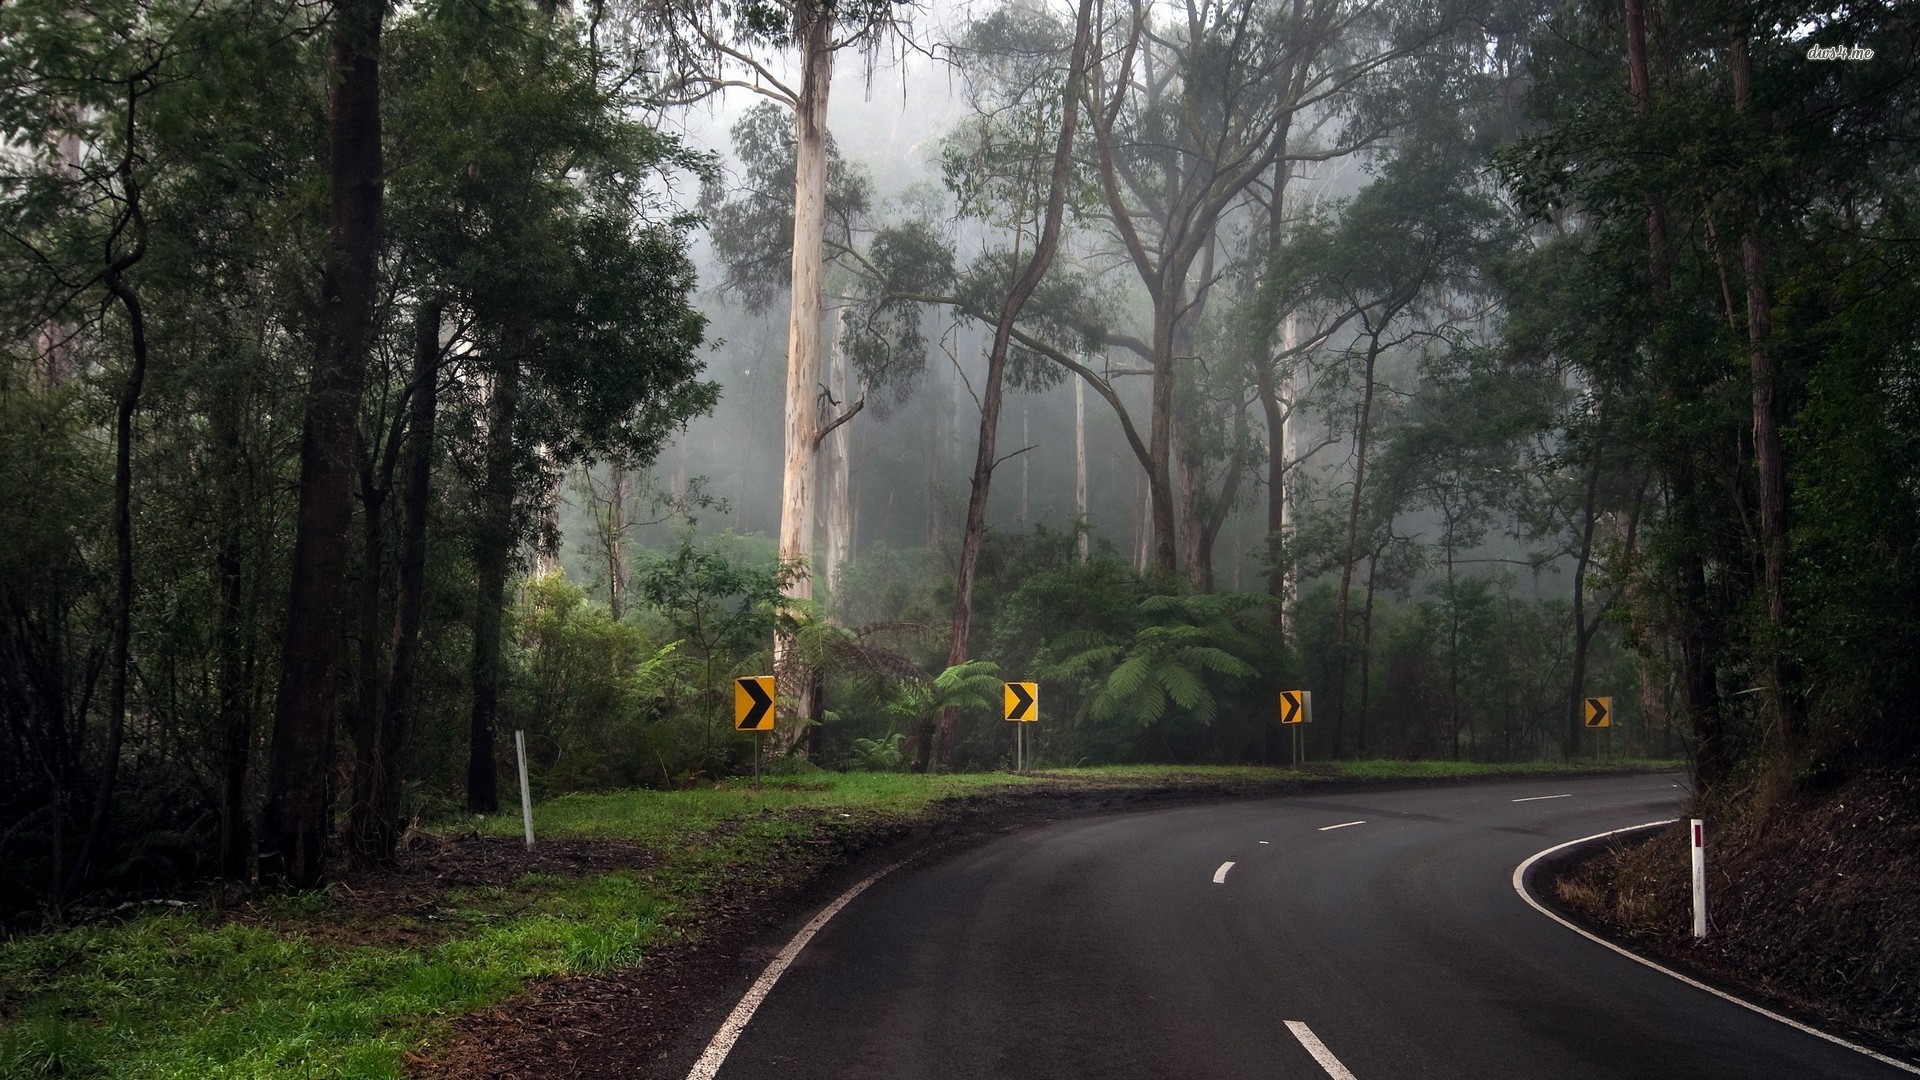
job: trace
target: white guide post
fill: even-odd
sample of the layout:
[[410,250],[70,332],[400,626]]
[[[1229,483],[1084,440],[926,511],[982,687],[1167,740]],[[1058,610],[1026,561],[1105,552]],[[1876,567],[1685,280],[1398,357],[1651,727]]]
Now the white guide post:
[[518,763],[518,773],[523,815],[526,848],[531,851],[534,846],[534,838],[525,739],[523,730],[516,730],[516,744]]
[[1703,939],[1707,933],[1707,910],[1704,844],[1704,821],[1700,819],[1690,819],[1693,914],[1692,932],[1695,939]]

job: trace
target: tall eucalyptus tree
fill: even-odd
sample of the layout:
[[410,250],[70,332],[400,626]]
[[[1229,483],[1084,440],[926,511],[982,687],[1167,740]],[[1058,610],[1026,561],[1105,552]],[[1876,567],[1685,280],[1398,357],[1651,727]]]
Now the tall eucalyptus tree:
[[[813,548],[818,457],[823,433],[852,414],[821,422],[814,397],[821,380],[821,317],[824,283],[824,240],[829,180],[827,111],[836,54],[847,49],[878,49],[897,31],[895,0],[754,0],[738,5],[714,5],[695,0],[641,0],[642,24],[658,38],[651,45],[664,58],[668,100],[688,104],[733,87],[759,94],[793,111],[795,157],[789,281],[790,296],[779,553],[783,561],[809,563]],[[788,577],[787,596],[797,600],[812,599],[812,580],[805,572]],[[775,638],[776,670],[792,643],[784,632]],[[796,73],[788,75],[774,56],[791,49]]]
[[[1456,22],[1450,9],[1375,0],[1309,0],[1288,4],[1251,0],[1185,0],[1171,9],[1135,4],[1101,25],[1102,46],[1087,83],[1092,172],[1119,257],[1136,273],[1150,306],[1150,329],[1142,351],[1153,381],[1147,442],[1155,569],[1171,575],[1178,566],[1176,498],[1172,467],[1176,449],[1175,396],[1181,364],[1192,356],[1193,332],[1214,280],[1220,228],[1230,211],[1287,164],[1346,156],[1378,139],[1396,120],[1377,92]],[[1317,145],[1295,133],[1299,124],[1335,129]]]

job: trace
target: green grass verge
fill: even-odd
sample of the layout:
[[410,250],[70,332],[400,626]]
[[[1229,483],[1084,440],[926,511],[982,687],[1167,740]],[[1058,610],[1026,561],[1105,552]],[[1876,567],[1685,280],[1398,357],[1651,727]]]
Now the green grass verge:
[[[563,796],[536,806],[536,835],[615,839],[644,844],[662,857],[646,869],[571,877],[528,873],[507,887],[482,888],[436,897],[435,925],[451,930],[429,945],[368,944],[314,921],[332,906],[328,893],[273,899],[266,918],[241,922],[193,909],[25,936],[0,945],[0,1077],[166,1078],[388,1078],[400,1075],[406,1053],[450,1017],[501,1001],[537,977],[621,969],[684,932],[679,917],[729,879],[782,872],[777,854],[827,830],[926,815],[941,798],[1009,792],[1228,785],[1248,790],[1347,779],[1391,781],[1569,771],[1555,764],[1488,766],[1447,762],[1347,762],[1305,769],[1128,766],[1048,770],[1027,777],[987,774],[924,777],[885,773],[816,774],[768,779],[757,792],[743,781],[715,790]],[[483,833],[518,834],[518,816],[502,814],[478,823]],[[1622,762],[1575,772],[1678,767],[1678,762]]]

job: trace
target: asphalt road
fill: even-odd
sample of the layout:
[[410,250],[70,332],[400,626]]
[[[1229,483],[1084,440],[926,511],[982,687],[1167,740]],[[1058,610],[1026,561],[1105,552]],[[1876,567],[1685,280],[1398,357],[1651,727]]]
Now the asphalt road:
[[723,1080],[818,1078],[1141,1078],[1592,1080],[1627,1078],[1890,1078],[1910,1075],[1748,1011],[1619,956],[1532,910],[1510,886],[1516,864],[1563,840],[1677,815],[1683,794],[1673,777],[1634,776],[1277,799],[1076,820],[1023,831],[931,866],[904,869],[882,878],[824,926],[762,1002],[717,1074]]

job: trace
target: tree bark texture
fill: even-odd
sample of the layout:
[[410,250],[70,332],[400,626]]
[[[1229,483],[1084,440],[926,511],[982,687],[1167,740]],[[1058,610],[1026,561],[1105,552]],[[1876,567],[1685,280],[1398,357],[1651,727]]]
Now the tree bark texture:
[[[851,481],[851,424],[841,423],[828,433],[822,445],[825,452],[828,492],[825,529],[826,549],[822,567],[822,583],[826,586],[830,615],[839,608],[838,597],[839,576],[851,556],[852,530]],[[836,310],[833,316],[828,381],[828,389],[834,410],[848,408],[849,365],[840,315]]]
[[[833,61],[831,7],[816,0],[805,0],[796,7],[796,36],[800,46],[801,84],[795,107],[796,163],[790,298],[779,558],[800,568],[785,587],[787,598],[797,601],[811,600],[819,428],[815,395],[820,382],[824,220],[827,177],[827,113]],[[783,681],[780,692],[798,701],[797,718],[813,714],[812,680],[793,663],[791,634],[775,631],[774,670]],[[790,723],[775,739],[789,747],[799,734],[799,723]]]
[[302,431],[301,474],[267,801],[262,829],[263,869],[298,889],[320,881],[331,820],[329,774],[344,609],[355,439],[371,339],[383,199],[379,50],[386,0],[341,0],[334,6],[328,119],[330,220],[316,355]]
[[[833,58],[830,45],[831,13],[818,4],[806,3],[799,9],[805,14],[797,29],[801,47],[801,92],[795,114],[796,162],[789,335],[788,339],[780,557],[789,561],[807,561],[812,556],[818,427],[815,396],[820,382],[820,320],[823,278],[823,248],[826,175],[827,110]],[[810,576],[797,577],[789,588],[789,597],[808,600],[812,595]],[[779,642],[776,650],[784,655],[787,643]]]
[[506,586],[514,547],[513,511],[515,495],[515,430],[519,402],[520,358],[507,350],[494,358],[494,378],[479,522],[475,530],[474,559],[477,590],[471,666],[472,687],[467,794],[469,812],[490,813],[498,809],[497,778],[494,743],[501,674],[501,630]]
[[440,356],[441,301],[434,299],[422,303],[416,314],[413,384],[401,496],[401,523],[394,616],[389,641],[389,667],[383,693],[379,695],[377,727],[369,731],[356,764],[353,826],[355,858],[368,866],[390,863],[402,828],[401,805],[406,727],[417,669],[425,587],[427,526],[431,508],[431,476]]

